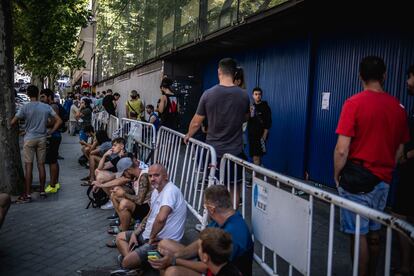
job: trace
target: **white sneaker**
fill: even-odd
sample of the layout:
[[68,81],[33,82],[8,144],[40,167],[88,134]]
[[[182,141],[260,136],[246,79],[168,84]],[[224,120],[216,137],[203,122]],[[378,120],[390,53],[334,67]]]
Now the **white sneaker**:
[[106,210],[114,209],[113,205],[111,200],[108,201],[108,202],[100,207],[101,209]]

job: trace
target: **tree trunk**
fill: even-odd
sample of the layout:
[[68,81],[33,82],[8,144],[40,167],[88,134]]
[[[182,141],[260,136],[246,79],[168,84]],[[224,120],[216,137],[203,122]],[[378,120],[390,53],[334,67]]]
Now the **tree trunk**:
[[13,81],[14,69],[13,63],[12,26],[11,5],[10,0],[0,0],[0,192],[3,192],[16,194],[22,190],[23,186],[24,178],[20,153],[18,133],[18,127],[10,127],[10,119],[14,116],[15,110]]

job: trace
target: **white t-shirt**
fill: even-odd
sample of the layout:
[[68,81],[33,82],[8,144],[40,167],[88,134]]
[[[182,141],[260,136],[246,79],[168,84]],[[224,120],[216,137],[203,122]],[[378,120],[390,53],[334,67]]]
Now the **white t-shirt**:
[[186,204],[182,194],[178,187],[171,182],[170,182],[165,185],[160,194],[156,189],[153,190],[151,198],[151,211],[149,215],[145,229],[142,235],[144,239],[149,239],[154,221],[159,212],[160,208],[163,206],[169,206],[172,210],[168,217],[163,229],[158,233],[157,238],[160,239],[171,239],[176,241],[180,241],[183,236],[184,232],[186,217]]

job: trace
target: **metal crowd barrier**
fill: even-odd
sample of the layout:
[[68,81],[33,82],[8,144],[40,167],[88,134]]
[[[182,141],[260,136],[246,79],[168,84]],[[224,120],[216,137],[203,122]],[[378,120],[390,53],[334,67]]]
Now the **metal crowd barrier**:
[[[311,256],[314,257],[315,253],[319,254],[319,260],[313,260],[313,264],[321,265],[320,255],[327,259],[326,266],[326,275],[333,275],[333,265],[341,260],[333,259],[334,253],[333,247],[334,239],[338,240],[340,235],[335,235],[335,213],[340,208],[344,208],[356,213],[356,231],[355,236],[352,275],[358,275],[360,224],[361,217],[365,217],[375,221],[386,227],[386,235],[384,271],[384,275],[390,275],[391,259],[392,230],[395,230],[407,236],[414,245],[414,226],[400,219],[356,203],[329,192],[314,187],[301,181],[285,176],[248,162],[229,154],[225,154],[221,160],[220,167],[220,184],[227,185],[230,189],[230,183],[241,189],[242,205],[242,213],[246,220],[251,225],[256,248],[254,258],[261,267],[270,275],[279,275],[283,269],[289,275],[293,274],[294,269],[304,275],[311,275]],[[324,229],[324,234],[313,236],[314,232],[323,231],[318,229],[322,227],[315,218],[325,204],[329,204],[329,228]],[[252,183],[251,198],[247,198],[246,179],[252,174]],[[325,239],[320,243],[311,243],[321,237],[329,239],[327,249]],[[341,244],[348,257],[348,252],[343,245],[350,243],[347,238]],[[233,193],[234,206],[239,206],[239,201]],[[341,271],[342,275],[352,274],[347,272]],[[335,254],[337,255],[340,250],[336,250]],[[327,213],[322,213],[325,218]],[[261,255],[256,253],[261,251]]]
[[137,159],[149,164],[153,163],[155,147],[156,143],[156,129],[154,125],[150,123],[135,120],[124,118],[122,118],[120,128],[120,136],[124,138],[127,142],[126,147],[127,151],[134,152]]
[[[108,129],[109,115],[106,111],[100,111],[102,112],[94,113],[92,115],[92,124],[94,128],[95,131],[102,130],[106,130]],[[110,133],[109,136],[110,138],[112,133]]]
[[117,116],[110,115],[108,120],[107,127],[107,131],[108,137],[115,138],[116,138],[117,134],[116,134],[119,128],[119,118],[115,117]]
[[183,142],[183,134],[165,127],[161,127],[158,131],[157,140],[157,145],[155,153],[155,162],[164,165],[167,169],[170,180],[180,188],[183,194],[189,209],[200,222],[203,226],[207,226],[207,212],[204,208],[203,204],[203,194],[205,189],[209,186],[215,184],[216,156],[214,148],[207,144],[191,138],[186,146]]

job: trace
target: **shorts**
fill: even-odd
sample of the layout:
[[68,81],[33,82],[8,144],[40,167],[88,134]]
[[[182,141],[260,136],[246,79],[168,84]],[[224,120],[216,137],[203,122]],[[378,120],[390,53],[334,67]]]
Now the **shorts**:
[[45,163],[46,155],[46,137],[42,137],[44,138],[40,138],[31,140],[24,141],[23,149],[24,153],[24,162],[27,163],[33,163],[34,159],[35,154],[36,155],[37,163]]
[[150,209],[150,207],[148,203],[145,203],[141,205],[136,204],[135,207],[134,211],[132,215],[133,218],[138,221],[142,221],[147,215]]
[[257,156],[262,156],[266,153],[264,152],[263,152],[261,144],[261,137],[259,137],[249,136],[249,153],[250,157]]
[[[224,185],[227,185],[229,181],[231,186],[235,185],[234,184],[234,179],[235,175],[234,170],[235,170],[233,162],[230,162],[229,175],[228,172],[228,168],[227,166],[228,162],[226,165],[224,177]],[[236,165],[237,169],[236,174],[236,179],[237,183],[241,183],[242,181],[242,167]],[[219,179],[220,169],[221,157],[217,157],[217,163],[216,178]],[[243,151],[240,153],[235,156],[244,160],[247,160],[246,156]]]
[[[360,194],[353,194],[345,190],[341,187],[338,187],[339,195],[344,198],[355,202],[379,211],[383,211],[386,205],[389,189],[389,185],[384,182],[379,182],[370,193]],[[355,234],[355,225],[356,217],[355,213],[341,207],[340,212],[340,230],[348,234]],[[377,222],[361,216],[360,219],[360,234],[364,235],[371,231],[377,231],[381,229],[381,224]]]
[[[132,250],[136,252],[140,259],[142,265],[148,265],[148,257],[147,253],[150,251],[155,250],[157,249],[157,245],[152,245],[148,244],[148,240],[144,240],[144,239],[140,233],[137,237],[138,245]],[[126,231],[125,234],[127,243],[130,240],[132,235],[134,235],[133,231]]]
[[88,136],[83,130],[82,128],[79,133],[79,137],[80,141],[82,141],[87,142],[88,140]]
[[398,179],[396,183],[394,202],[392,207],[392,211],[400,215],[414,217],[414,210],[412,201],[412,197],[414,190],[414,173],[413,175],[414,167],[414,160],[409,160],[407,163],[399,165],[397,171],[398,175]]
[[48,164],[56,164],[59,152],[59,148],[61,141],[62,138],[60,137],[52,137],[54,136],[47,138],[47,143],[46,158],[45,163]]

